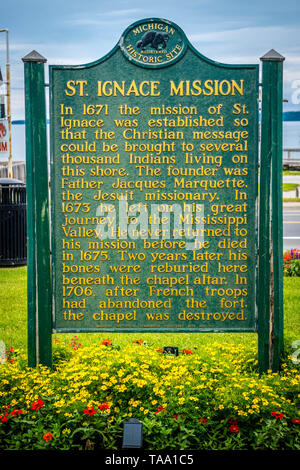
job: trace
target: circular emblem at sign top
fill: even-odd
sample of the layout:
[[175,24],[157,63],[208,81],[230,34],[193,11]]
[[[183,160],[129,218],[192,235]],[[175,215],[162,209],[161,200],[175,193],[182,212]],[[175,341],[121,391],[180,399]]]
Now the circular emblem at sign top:
[[187,44],[187,40],[182,30],[175,24],[167,20],[154,18],[138,21],[127,28],[121,38],[119,44],[122,51],[128,60],[140,66],[150,68],[157,68],[169,66],[182,58],[186,50]]

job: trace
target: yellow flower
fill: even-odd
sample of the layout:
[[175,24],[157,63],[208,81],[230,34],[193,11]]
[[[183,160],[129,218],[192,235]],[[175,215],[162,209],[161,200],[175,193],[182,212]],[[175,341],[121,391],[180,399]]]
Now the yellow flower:
[[70,434],[71,432],[72,431],[68,428],[65,428],[62,432],[62,434]]

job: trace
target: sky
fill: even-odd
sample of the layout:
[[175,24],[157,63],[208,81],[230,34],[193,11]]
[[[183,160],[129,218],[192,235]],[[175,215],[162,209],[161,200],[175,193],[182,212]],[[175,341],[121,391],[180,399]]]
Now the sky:
[[[154,17],[169,19],[182,28],[190,41],[199,52],[213,60],[225,63],[259,63],[259,58],[273,48],[285,57],[284,68],[284,98],[288,100],[284,105],[284,111],[300,111],[300,0],[272,0],[153,0],[146,2],[138,0],[52,0],[9,0],[1,4],[0,29],[5,28],[9,30],[11,81],[11,98],[12,120],[24,119],[24,82],[22,58],[34,49],[47,59],[47,64],[82,64],[94,61],[105,55],[115,46],[125,29],[134,22],[141,19]],[[5,33],[0,33],[0,65],[3,73],[5,71],[6,57]]]

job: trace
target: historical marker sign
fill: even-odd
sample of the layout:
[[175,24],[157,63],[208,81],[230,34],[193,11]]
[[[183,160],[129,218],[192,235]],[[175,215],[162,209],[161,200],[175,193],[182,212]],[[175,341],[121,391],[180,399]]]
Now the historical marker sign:
[[[258,331],[258,356],[260,371],[278,370],[283,343],[282,262],[282,56],[272,49],[262,57],[262,89],[259,228],[258,236],[258,65],[230,65],[217,63],[201,55],[189,42],[181,28],[167,20],[152,18],[139,21],[127,28],[116,47],[103,58],[90,64],[73,66],[50,66],[51,176],[51,237],[49,233],[44,58],[34,50],[23,58],[25,66],[28,257],[28,339],[29,365],[43,364],[52,365],[51,332],[86,331]],[[52,273],[50,267],[50,239],[51,245]]]
[[255,302],[257,253],[257,215],[256,211],[258,144],[258,65],[227,65],[216,63],[202,56],[193,48],[180,28],[172,23],[158,18],[136,22],[126,30],[117,46],[103,59],[84,66],[50,66],[51,116],[51,144],[52,256],[55,331],[78,330],[209,331],[255,331],[257,327]]

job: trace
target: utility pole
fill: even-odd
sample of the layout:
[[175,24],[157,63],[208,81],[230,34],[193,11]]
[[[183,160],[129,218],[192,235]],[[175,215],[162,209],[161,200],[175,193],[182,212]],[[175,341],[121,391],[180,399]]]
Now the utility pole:
[[6,85],[7,107],[7,116],[9,135],[9,146],[8,169],[8,178],[12,178],[13,174],[12,165],[12,148],[11,125],[11,116],[10,93],[10,75],[9,52],[9,37],[8,30],[6,29],[0,29],[0,32],[5,32],[6,34]]

